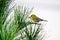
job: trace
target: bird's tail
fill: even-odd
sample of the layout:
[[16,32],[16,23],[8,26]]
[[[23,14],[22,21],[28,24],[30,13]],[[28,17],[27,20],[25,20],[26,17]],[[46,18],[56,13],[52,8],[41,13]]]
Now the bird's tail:
[[48,22],[47,20],[43,20],[43,21]]

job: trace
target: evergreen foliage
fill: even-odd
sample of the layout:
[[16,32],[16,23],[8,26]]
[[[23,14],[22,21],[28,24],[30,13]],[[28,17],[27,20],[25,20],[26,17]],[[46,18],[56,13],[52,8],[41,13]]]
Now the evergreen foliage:
[[[19,39],[18,40],[22,40],[20,39],[25,40],[38,40],[38,38],[37,38],[39,33],[40,33],[43,28],[42,28],[40,24],[35,23],[29,20],[29,16],[32,11],[33,8],[31,8],[31,9],[26,7],[20,6],[19,6],[14,9],[14,18],[12,20],[12,18],[8,21],[6,21],[7,18],[10,14],[12,10],[12,8],[16,7],[14,5],[10,10],[9,8],[9,4],[10,6],[11,2],[15,1],[13,0],[14,1],[10,0],[0,0],[0,40],[17,40],[17,39],[16,37],[20,35],[20,37],[18,37]],[[41,39],[42,40],[43,36]],[[5,22],[6,22],[6,23],[5,24]],[[34,26],[33,27],[33,25],[34,25]],[[33,28],[34,28],[34,29],[33,30]]]

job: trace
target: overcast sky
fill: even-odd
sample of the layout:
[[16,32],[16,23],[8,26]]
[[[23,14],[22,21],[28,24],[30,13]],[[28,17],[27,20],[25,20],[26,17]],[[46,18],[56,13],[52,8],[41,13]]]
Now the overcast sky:
[[46,37],[46,40],[60,40],[60,0],[17,0],[14,2],[18,5],[20,5],[30,7],[34,7],[33,12],[34,13],[39,17],[44,19],[48,20],[45,30],[46,30],[48,37]]

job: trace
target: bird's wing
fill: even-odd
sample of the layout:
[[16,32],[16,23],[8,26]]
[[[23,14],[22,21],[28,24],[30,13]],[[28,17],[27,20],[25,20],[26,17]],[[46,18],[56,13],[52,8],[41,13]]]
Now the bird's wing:
[[44,20],[40,18],[38,18],[36,19],[40,21],[44,21],[49,22],[46,20]]
[[37,16],[36,20],[43,21],[44,21],[44,20],[38,17]]

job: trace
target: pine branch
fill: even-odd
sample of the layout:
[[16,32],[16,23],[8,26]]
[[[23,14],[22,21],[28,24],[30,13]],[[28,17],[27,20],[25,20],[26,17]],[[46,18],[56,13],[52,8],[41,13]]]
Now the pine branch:
[[17,25],[18,23],[18,27],[21,29],[27,26],[26,20],[31,12],[32,12],[32,9],[27,8],[22,6],[20,6],[16,7],[16,9],[14,11],[14,19],[16,23]]
[[[13,20],[12,23],[10,18],[9,23],[8,21],[4,27],[4,23],[9,15],[9,13],[13,10],[11,9],[15,7],[14,6],[10,9],[9,10],[9,6],[12,1],[13,0],[0,0],[0,40],[13,40],[16,35],[16,34],[19,30],[17,26],[17,24],[16,26]],[[8,24],[7,25],[7,23],[8,23]]]
[[41,23],[31,22],[27,22],[27,25],[32,24],[41,25]]

